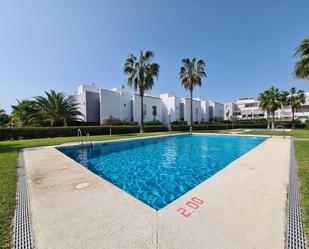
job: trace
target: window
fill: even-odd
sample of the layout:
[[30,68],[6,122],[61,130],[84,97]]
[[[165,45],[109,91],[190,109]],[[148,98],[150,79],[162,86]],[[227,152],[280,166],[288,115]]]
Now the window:
[[156,120],[157,112],[157,106],[152,106],[152,111],[153,119]]
[[147,110],[145,109],[147,109],[147,105],[145,103],[143,106],[143,110],[144,118],[147,114]]
[[198,114],[198,108],[195,108],[195,112],[197,116]]

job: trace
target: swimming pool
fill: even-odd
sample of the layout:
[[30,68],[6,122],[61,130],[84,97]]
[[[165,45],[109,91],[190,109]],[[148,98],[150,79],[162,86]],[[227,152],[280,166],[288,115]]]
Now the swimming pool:
[[62,152],[71,158],[84,166],[94,173],[105,179],[151,207],[157,210],[161,209],[225,167],[233,161],[249,151],[267,139],[263,137],[250,137],[188,134],[186,135],[180,135],[122,141],[95,144],[93,147],[88,146],[83,148],[79,146],[63,147],[57,148]]

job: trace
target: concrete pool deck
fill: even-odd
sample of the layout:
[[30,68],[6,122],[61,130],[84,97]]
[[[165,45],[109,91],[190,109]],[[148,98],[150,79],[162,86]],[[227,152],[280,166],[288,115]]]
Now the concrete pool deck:
[[213,249],[284,248],[285,241],[287,192],[289,176],[291,140],[276,137],[267,140],[233,162],[225,168],[158,212],[105,180],[96,175],[52,147],[45,147],[25,149],[23,153],[27,177],[33,234],[36,248],[130,248],[201,249],[208,248]]

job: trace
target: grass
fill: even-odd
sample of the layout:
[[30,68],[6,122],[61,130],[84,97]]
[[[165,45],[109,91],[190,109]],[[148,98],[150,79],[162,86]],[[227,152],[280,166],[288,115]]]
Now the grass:
[[295,140],[294,142],[296,159],[297,161],[297,167],[298,165],[297,172],[299,177],[300,183],[301,202],[302,214],[302,218],[306,235],[308,239],[309,237],[309,140],[307,141]]
[[[12,218],[14,213],[16,188],[17,175],[18,157],[19,151],[24,148],[25,148],[54,145],[70,142],[76,142],[80,140],[76,137],[62,137],[58,138],[40,139],[11,141],[0,142],[0,212],[0,248],[10,248],[11,240],[11,232]],[[173,134],[178,132],[157,132],[153,133],[133,134],[112,135],[91,136],[91,141],[98,141],[111,140],[125,138],[131,138],[167,134]]]
[[[294,129],[291,131],[286,131],[286,135],[289,136],[293,136],[295,138],[305,139],[309,139],[309,130],[307,129]],[[269,131],[267,130],[252,130],[248,132],[245,132],[245,134],[260,135],[269,135]],[[278,135],[283,136],[283,131],[278,131],[274,133],[274,135]]]

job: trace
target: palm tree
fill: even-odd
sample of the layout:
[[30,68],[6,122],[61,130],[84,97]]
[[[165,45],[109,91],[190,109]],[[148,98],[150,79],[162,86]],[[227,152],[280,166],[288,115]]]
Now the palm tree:
[[135,91],[139,91],[139,95],[141,100],[141,112],[140,129],[140,133],[144,133],[144,95],[145,91],[151,90],[154,84],[154,77],[158,78],[159,70],[160,66],[156,63],[152,63],[150,62],[154,55],[153,51],[146,51],[144,54],[142,50],[138,59],[132,54],[129,55],[125,62],[124,69],[124,73],[127,77],[127,84],[129,87],[133,87]]
[[12,121],[17,123],[20,126],[30,125],[32,122],[32,118],[33,116],[36,112],[35,106],[33,101],[29,100],[21,100],[23,101],[17,100],[18,104],[17,105],[13,105],[11,106],[13,110],[12,111]]
[[9,117],[3,109],[0,109],[0,126],[4,125],[8,123],[10,118]]
[[260,107],[265,110],[266,110],[267,114],[272,116],[271,125],[272,129],[276,128],[275,127],[275,113],[278,109],[282,107],[283,103],[283,96],[282,92],[279,91],[279,89],[272,86],[272,87],[267,90],[259,95]]
[[303,90],[298,90],[294,87],[293,86],[290,90],[290,92],[285,93],[286,97],[285,98],[284,104],[285,106],[289,106],[291,107],[292,115],[292,122],[294,122],[295,112],[296,108],[302,106],[300,105],[305,103],[305,95]]
[[309,79],[309,36],[302,41],[296,50],[294,56],[298,57],[298,60],[296,64],[295,63],[294,73],[295,77],[302,79]]
[[259,106],[262,110],[266,111],[267,117],[267,129],[270,129],[270,113],[268,105],[269,105],[270,99],[268,91],[267,90],[264,92],[259,94],[258,100],[259,102]]
[[183,66],[180,68],[179,75],[181,83],[184,88],[189,91],[190,97],[190,130],[192,130],[193,120],[193,105],[192,107],[193,91],[194,87],[199,86],[201,86],[202,82],[202,77],[206,77],[205,68],[205,62],[202,60],[197,61],[194,57],[191,62],[190,58],[186,58],[182,60],[182,62]]
[[49,122],[51,127],[58,124],[62,124],[67,127],[69,121],[80,121],[80,117],[79,119],[78,116],[84,116],[78,109],[78,104],[75,100],[73,96],[67,96],[63,93],[52,90],[49,92],[45,92],[46,97],[40,96],[34,97],[35,101],[35,106],[38,112],[34,119],[39,120],[43,120]]

